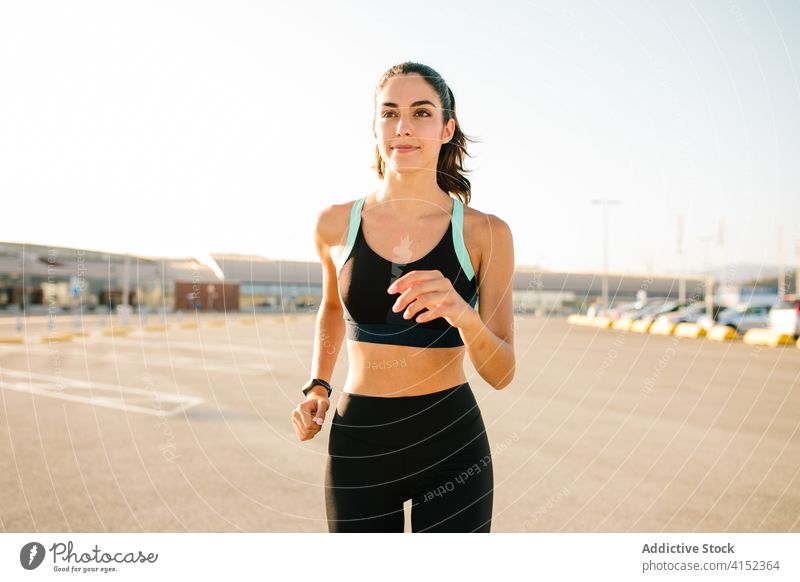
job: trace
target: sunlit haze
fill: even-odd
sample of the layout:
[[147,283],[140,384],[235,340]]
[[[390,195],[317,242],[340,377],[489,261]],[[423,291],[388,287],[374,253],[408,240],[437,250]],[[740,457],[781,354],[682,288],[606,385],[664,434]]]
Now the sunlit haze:
[[[800,220],[800,2],[609,2],[443,3],[410,1],[389,5],[365,2],[243,3],[238,4],[65,2],[6,3],[0,14],[0,157],[0,181],[4,210],[0,241],[37,243],[163,256],[227,252],[316,261],[312,230],[318,209],[362,196],[376,187],[371,126],[373,88],[384,69],[405,60],[424,62],[440,72],[453,90],[463,131],[481,141],[471,147],[472,206],[507,221],[513,230],[517,264],[554,269],[602,269],[602,209],[591,199],[619,199],[609,210],[609,269],[632,272],[703,269],[705,236],[711,263],[777,264],[779,239],[787,266],[795,265]],[[683,214],[682,260],[678,253],[678,215]]]

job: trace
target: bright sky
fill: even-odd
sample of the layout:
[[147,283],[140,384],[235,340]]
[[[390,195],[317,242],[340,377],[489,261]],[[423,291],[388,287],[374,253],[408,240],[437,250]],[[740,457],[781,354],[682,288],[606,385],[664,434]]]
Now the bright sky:
[[[703,268],[705,236],[715,236],[708,249],[711,263],[777,264],[780,228],[786,264],[796,264],[795,245],[800,235],[800,1],[640,1],[438,2],[410,0],[398,3],[352,2],[13,2],[0,7],[0,190],[4,209],[0,240],[71,246],[166,256],[204,251],[250,253],[285,259],[317,260],[311,234],[318,209],[365,195],[375,187],[371,126],[373,87],[384,70],[404,60],[424,62],[440,72],[453,90],[463,131],[482,140],[471,149],[473,207],[505,219],[513,231],[517,264],[556,269],[602,269],[602,209],[590,200],[614,197],[622,202],[610,208],[609,267],[615,271],[677,270],[677,214],[684,214],[683,267]],[[718,245],[719,221],[724,220],[723,245]]]

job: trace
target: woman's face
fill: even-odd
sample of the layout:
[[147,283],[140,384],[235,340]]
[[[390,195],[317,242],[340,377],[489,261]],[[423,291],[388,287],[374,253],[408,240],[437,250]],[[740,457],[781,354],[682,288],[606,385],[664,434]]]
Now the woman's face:
[[[435,172],[441,146],[452,138],[455,128],[455,120],[451,119],[445,124],[441,103],[435,90],[418,74],[407,74],[390,78],[376,97],[376,116],[374,122],[374,135],[380,154],[386,165],[386,171],[405,172],[427,169]],[[411,146],[404,149],[399,146]]]

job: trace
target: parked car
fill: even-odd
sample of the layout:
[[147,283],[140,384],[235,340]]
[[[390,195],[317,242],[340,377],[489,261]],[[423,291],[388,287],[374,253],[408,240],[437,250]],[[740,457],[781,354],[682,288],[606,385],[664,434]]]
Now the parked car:
[[[759,305],[741,304],[734,307],[730,307],[719,312],[716,323],[718,325],[724,325],[733,328],[739,333],[744,333],[750,329],[757,328],[765,328],[768,324],[768,315],[770,307],[766,305]],[[707,316],[703,316],[698,321],[702,326],[708,330],[714,325]]]
[[604,312],[604,316],[610,318],[608,319],[616,320],[627,316],[624,314],[636,309],[642,304],[638,302],[627,302],[612,306]]
[[635,320],[644,320],[651,321],[660,314],[672,310],[678,303],[674,301],[660,298],[649,299],[648,302],[638,309],[632,309],[625,312],[621,316]]
[[662,305],[664,300],[660,298],[649,298],[643,301],[638,301],[631,303],[620,305],[619,309],[617,313],[617,319],[621,318],[638,319],[641,315],[646,314],[658,309]]
[[[666,320],[674,324],[683,323],[696,323],[698,319],[706,314],[706,306],[704,302],[700,301],[694,301],[683,308],[670,313],[663,314],[658,316],[657,320]],[[717,304],[713,304],[713,311],[714,319],[716,322],[719,312],[727,307]]]
[[640,313],[635,319],[653,322],[662,316],[676,313],[686,308],[690,304],[686,302],[682,303],[671,299],[670,301],[666,301],[643,313]]
[[785,296],[783,301],[774,305],[769,311],[767,327],[775,331],[791,335],[796,338],[800,337],[800,295],[795,294]]

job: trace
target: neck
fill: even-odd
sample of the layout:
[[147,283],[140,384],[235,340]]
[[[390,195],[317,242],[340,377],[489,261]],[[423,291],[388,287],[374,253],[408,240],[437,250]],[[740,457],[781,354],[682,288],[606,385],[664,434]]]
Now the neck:
[[450,214],[453,203],[449,194],[441,190],[435,180],[431,180],[431,174],[425,171],[412,172],[400,174],[389,171],[385,175],[381,187],[375,191],[374,198],[376,202],[386,209],[388,213],[420,217],[433,214],[438,214],[440,210]]

